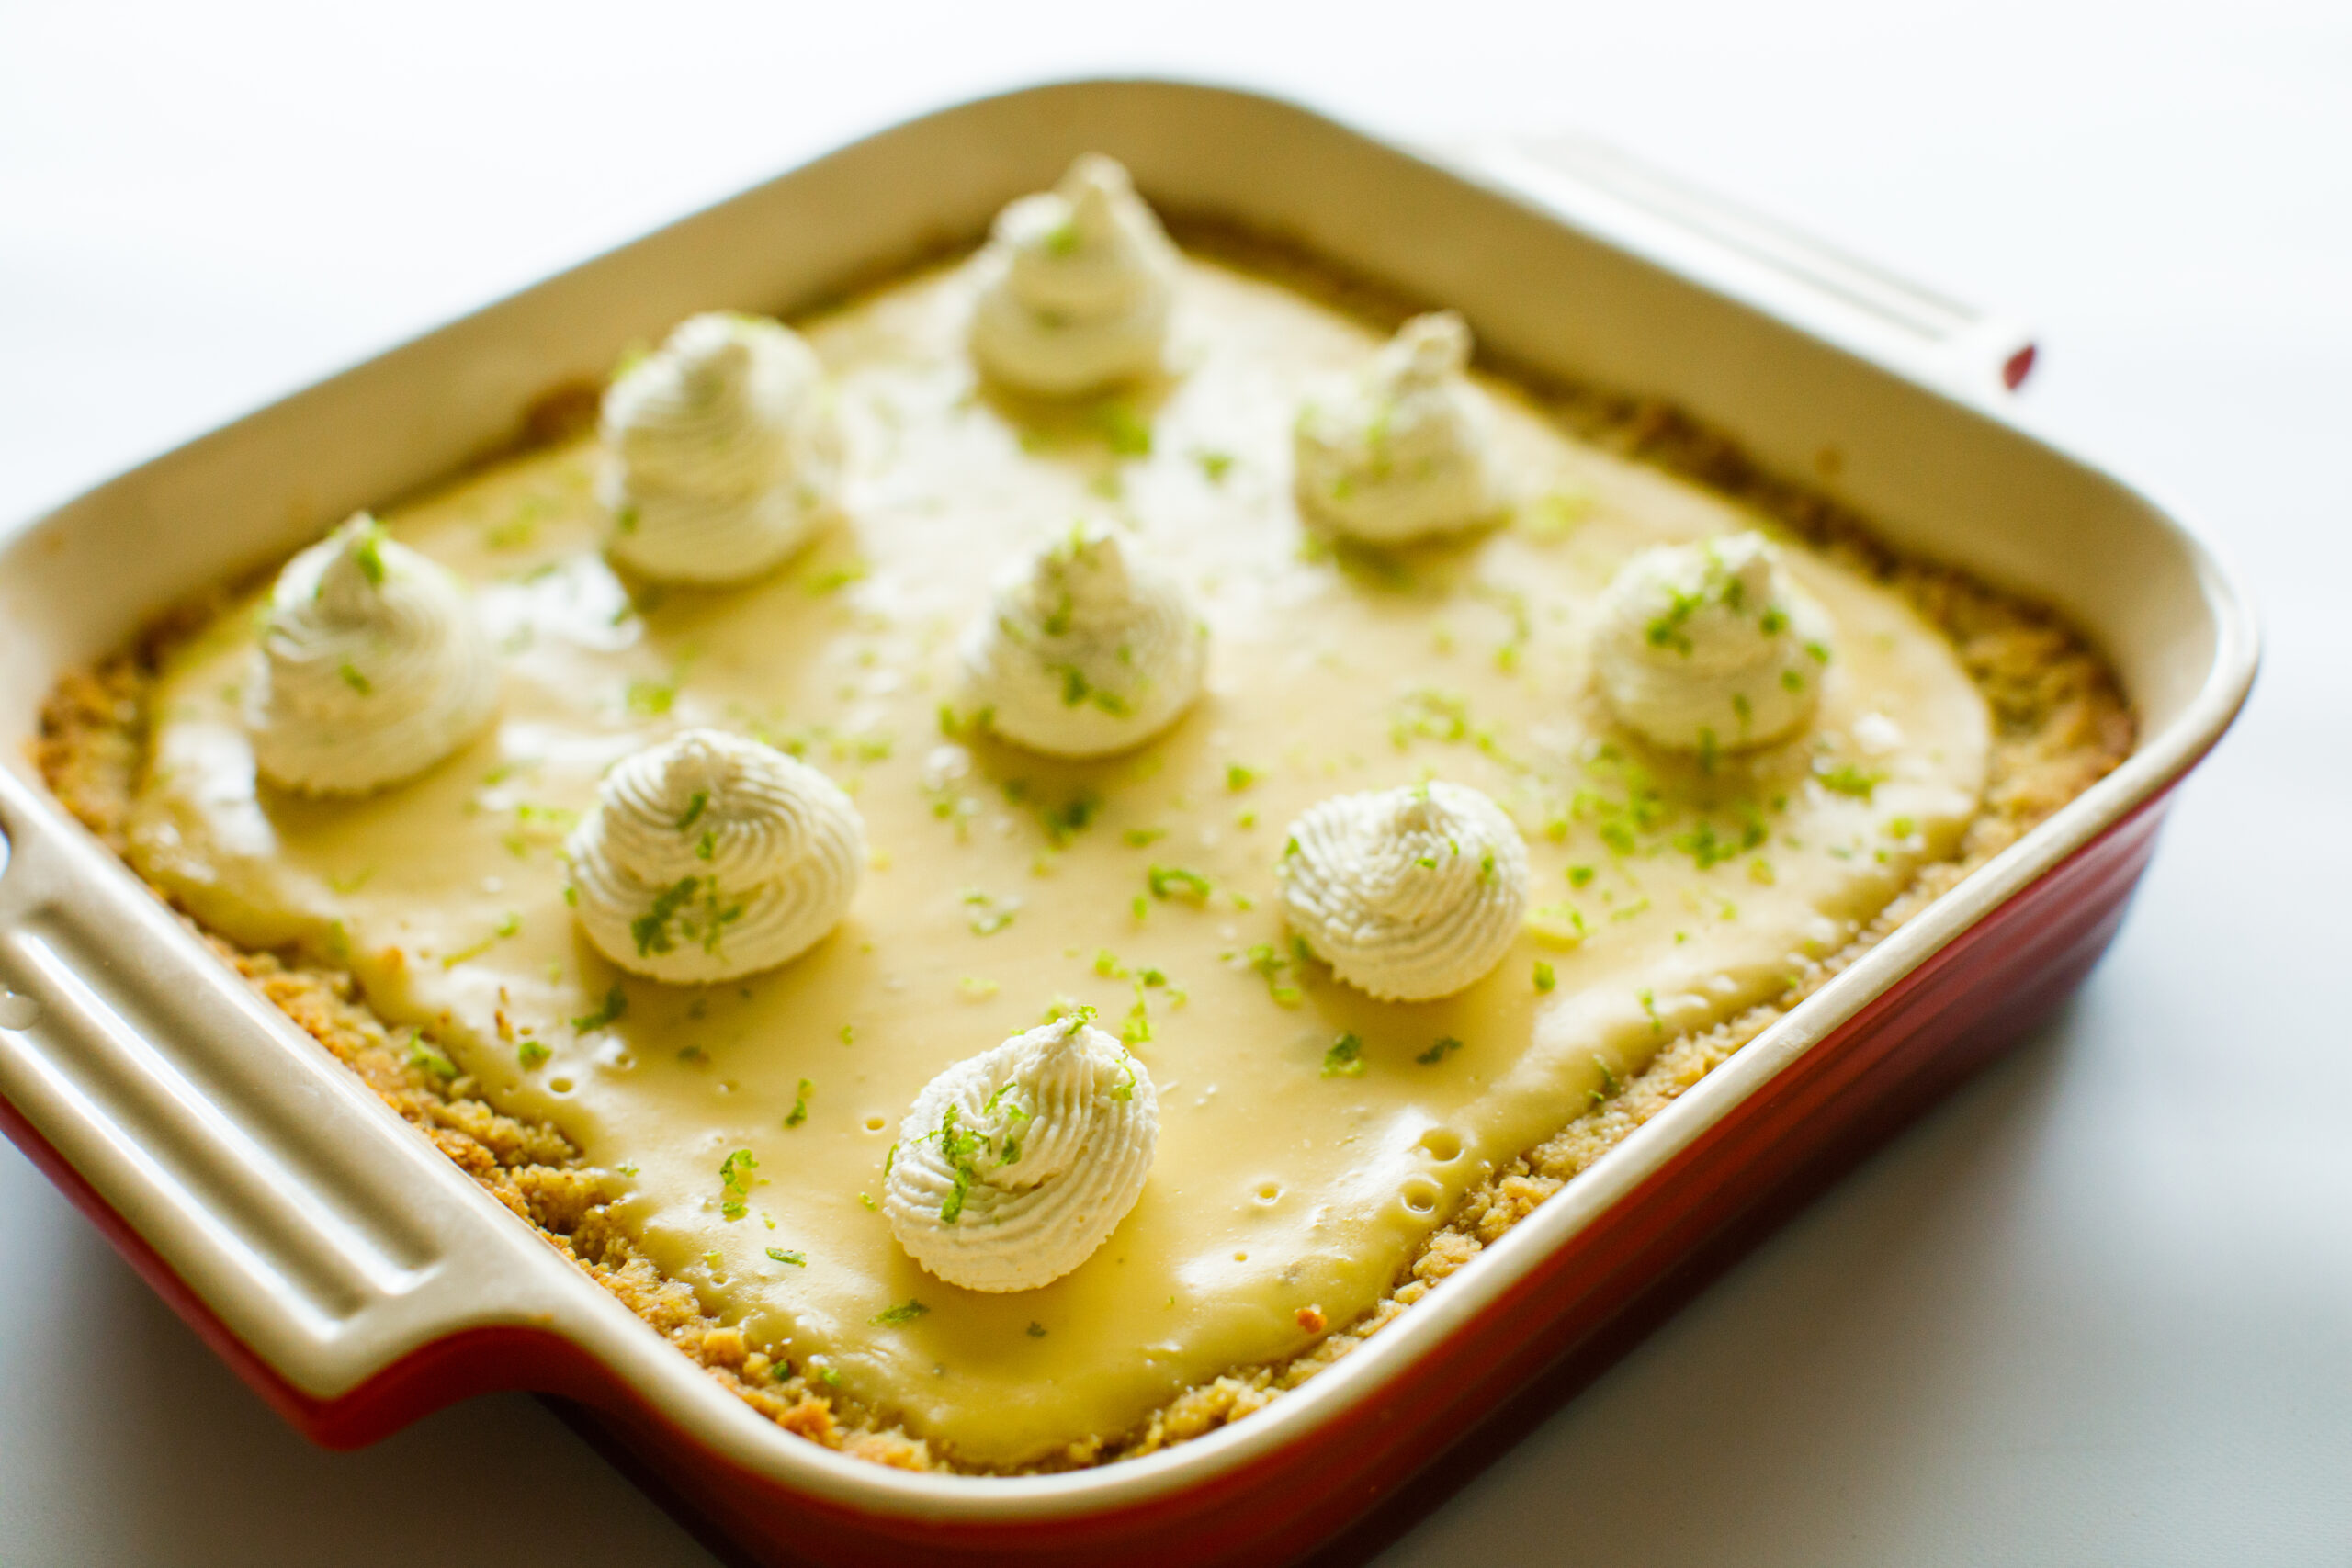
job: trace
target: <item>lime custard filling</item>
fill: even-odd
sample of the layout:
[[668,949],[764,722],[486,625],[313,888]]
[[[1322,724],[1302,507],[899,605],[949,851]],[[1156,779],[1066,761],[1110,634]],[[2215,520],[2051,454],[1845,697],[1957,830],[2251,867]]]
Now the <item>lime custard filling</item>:
[[[618,1216],[656,1264],[767,1348],[977,1465],[1011,1465],[1132,1425],[1167,1397],[1232,1368],[1285,1355],[1372,1304],[1464,1190],[1634,1073],[1667,1041],[1780,994],[1796,965],[1838,949],[1929,861],[1950,855],[1980,802],[1990,737],[1984,705],[1946,641],[1886,588],[1783,541],[1780,568],[1828,629],[1805,724],[1770,745],[1659,748],[1622,724],[1592,668],[1607,586],[1643,550],[1734,536],[1762,525],[1734,503],[1565,436],[1509,387],[1480,377],[1494,459],[1522,498],[1497,526],[1383,554],[1301,527],[1290,477],[1294,414],[1314,388],[1360,371],[1380,335],[1274,284],[1182,260],[1167,388],[1013,412],[980,388],[966,347],[977,277],[968,265],[930,271],[801,328],[833,386],[843,450],[838,517],[773,573],[723,593],[616,574],[593,439],[525,457],[384,517],[388,536],[461,579],[503,670],[495,726],[409,783],[356,801],[314,801],[258,784],[242,712],[255,606],[238,605],[175,654],[161,684],[132,843],[139,868],[226,937],[349,965],[374,1007],[514,1112],[554,1121],[609,1173]],[[759,739],[831,778],[863,818],[865,866],[839,925],[784,964],[700,986],[630,976],[583,934],[563,852],[621,760],[702,727]],[[1154,1085],[1158,1141],[1142,1193],[1097,1249],[1049,1284],[1008,1292],[951,1285],[908,1256],[887,1213],[909,1108],[942,1072],[1083,1006]],[[1339,978],[1283,919],[1288,826],[1326,799],[1439,781],[1482,792],[1524,840],[1526,908],[1502,955],[1464,989],[1429,1001],[1383,1001]],[[1047,547],[1082,516],[1114,531],[1182,588],[1209,630],[1201,694],[1155,739],[1097,760],[1056,759],[1003,741],[970,705],[963,646],[1006,565]],[[684,900],[666,935],[732,970],[741,925]],[[702,840],[684,788],[658,803],[687,861]],[[1023,1169],[998,1148],[967,1161],[982,1176]]]

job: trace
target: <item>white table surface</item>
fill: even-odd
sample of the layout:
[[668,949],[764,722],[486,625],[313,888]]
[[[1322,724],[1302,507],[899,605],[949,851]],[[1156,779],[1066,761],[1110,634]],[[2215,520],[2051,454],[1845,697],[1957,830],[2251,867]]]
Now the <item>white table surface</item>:
[[[2022,1049],[1830,1195],[1393,1550],[1389,1563],[2346,1563],[2352,1561],[2352,1032],[2340,1000],[2352,895],[2352,6],[2333,3],[1881,5],[1869,0],[1290,9],[1260,4],[859,6],[562,5],[0,4],[0,518],[17,518],[282,390],[899,112],[1019,78],[1129,66],[1270,83],[1410,137],[1581,128],[2044,329],[2031,415],[2197,513],[2249,570],[2268,621],[2268,667],[2241,727],[2182,795],[2157,863],[2117,946],[2079,998]],[[441,1413],[364,1453],[309,1449],[220,1367],[14,1151],[0,1145],[0,1560],[11,1564],[686,1565],[711,1560],[530,1399],[498,1396]]]

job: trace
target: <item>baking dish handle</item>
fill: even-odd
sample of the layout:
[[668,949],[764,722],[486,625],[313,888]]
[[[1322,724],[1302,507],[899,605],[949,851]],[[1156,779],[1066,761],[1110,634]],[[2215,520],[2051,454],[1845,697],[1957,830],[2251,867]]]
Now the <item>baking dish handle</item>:
[[2013,318],[1967,304],[1899,276],[1585,137],[1491,139],[1441,152],[1443,160],[1486,182],[1816,333],[1911,378],[1972,401],[2017,390],[2033,367],[2037,350],[2030,333]]
[[277,1009],[226,967],[110,853],[14,772],[0,766],[0,830],[6,838],[0,901],[0,1097],[18,1122],[85,1187],[258,1363],[303,1402],[333,1401],[429,1343],[465,1329],[521,1325],[548,1327],[545,1270],[565,1266]]

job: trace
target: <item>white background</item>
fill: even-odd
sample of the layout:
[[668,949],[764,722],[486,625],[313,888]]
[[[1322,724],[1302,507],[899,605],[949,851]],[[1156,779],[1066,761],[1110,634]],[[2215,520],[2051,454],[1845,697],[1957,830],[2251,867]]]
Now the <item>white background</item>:
[[[1091,0],[1087,5],[495,6],[469,0],[338,7],[241,0],[72,6],[0,0],[0,518],[17,518],[262,400],[902,112],[1021,78],[1133,66],[1270,84],[1407,137],[1582,128],[2044,330],[2030,416],[2177,501],[2249,570],[2269,625],[2268,666],[2245,722],[2188,788],[2125,934],[2079,999],[2016,1055],[1814,1209],[1394,1550],[1394,1563],[2335,1563],[2352,1562],[2352,1033],[2343,999],[2352,900],[2352,6],[1820,1],[1333,6]],[[0,1559],[11,1564],[669,1565],[710,1560],[527,1398],[480,1400],[353,1456],[311,1450],[243,1391],[15,1153],[0,1147]]]

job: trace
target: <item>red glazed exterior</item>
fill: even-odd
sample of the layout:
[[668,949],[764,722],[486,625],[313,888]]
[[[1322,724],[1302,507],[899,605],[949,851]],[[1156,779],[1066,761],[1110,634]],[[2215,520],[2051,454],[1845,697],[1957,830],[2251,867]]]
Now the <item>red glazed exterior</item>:
[[995,1527],[965,1521],[941,1526],[829,1509],[735,1465],[661,1420],[575,1345],[529,1329],[481,1329],[435,1342],[338,1400],[308,1398],[244,1346],[4,1100],[0,1124],[199,1336],[289,1422],[328,1448],[363,1447],[440,1406],[481,1393],[525,1389],[578,1402],[576,1426],[697,1532],[717,1531],[746,1562],[887,1565],[910,1559],[962,1563],[1272,1564],[1295,1562],[1324,1543],[1335,1562],[1364,1557],[1431,1508],[1552,1408],[1581,1388],[1810,1199],[2012,1043],[2083,981],[2119,929],[2171,798],[2167,788],[1938,951],[1708,1129],[1641,1186],[1355,1410],[1246,1468],[1148,1506]]

